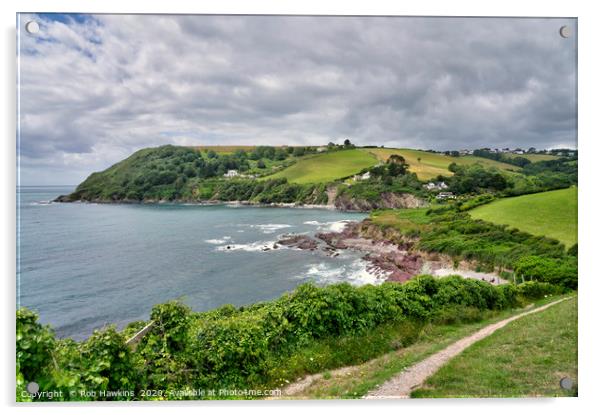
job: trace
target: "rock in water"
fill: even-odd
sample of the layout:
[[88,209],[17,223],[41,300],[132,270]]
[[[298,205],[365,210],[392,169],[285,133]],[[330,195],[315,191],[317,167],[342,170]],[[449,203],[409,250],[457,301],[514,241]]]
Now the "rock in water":
[[306,235],[287,235],[278,241],[278,244],[290,247],[295,247],[299,249],[308,250],[315,250],[318,246],[318,242],[314,239]]

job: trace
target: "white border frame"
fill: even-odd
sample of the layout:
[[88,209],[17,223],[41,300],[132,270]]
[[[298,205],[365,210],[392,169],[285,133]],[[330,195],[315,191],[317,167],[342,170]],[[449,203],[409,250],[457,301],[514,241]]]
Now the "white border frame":
[[[471,0],[438,1],[428,0],[406,2],[379,0],[362,1],[358,0],[223,0],[219,1],[151,0],[140,2],[121,0],[108,0],[92,3],[70,0],[37,1],[31,0],[5,1],[1,3],[3,61],[2,70],[3,97],[1,114],[4,131],[2,167],[3,202],[1,220],[3,232],[0,249],[1,263],[4,268],[4,303],[2,310],[5,332],[1,345],[2,351],[1,400],[11,413],[48,413],[83,412],[102,415],[108,411],[158,413],[175,410],[184,412],[217,411],[300,414],[317,410],[341,410],[354,412],[377,411],[417,411],[421,413],[460,412],[464,414],[503,414],[522,409],[532,412],[563,413],[572,410],[586,410],[595,404],[599,376],[596,370],[601,369],[599,325],[601,276],[595,265],[597,236],[600,231],[600,215],[596,215],[599,187],[599,157],[602,153],[599,109],[600,75],[602,71],[599,42],[602,32],[599,14],[591,1],[541,1],[507,0],[495,3]],[[429,400],[394,402],[319,401],[305,402],[196,402],[170,403],[28,405],[18,407],[14,405],[15,262],[16,180],[15,125],[16,65],[16,12],[32,12],[37,11],[58,12],[113,13],[284,14],[476,16],[534,16],[579,17],[579,69],[578,74],[579,96],[579,143],[580,164],[579,207],[580,277],[579,314],[579,398],[500,400],[473,399],[465,400]]]

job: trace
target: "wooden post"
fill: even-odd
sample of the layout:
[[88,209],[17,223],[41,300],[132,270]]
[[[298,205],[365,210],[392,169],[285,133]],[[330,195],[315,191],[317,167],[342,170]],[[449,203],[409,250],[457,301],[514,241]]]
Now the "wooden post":
[[152,328],[154,324],[154,323],[153,319],[148,324],[133,336],[129,339],[126,341],[126,345],[130,346],[131,348],[135,349],[137,345],[144,335]]

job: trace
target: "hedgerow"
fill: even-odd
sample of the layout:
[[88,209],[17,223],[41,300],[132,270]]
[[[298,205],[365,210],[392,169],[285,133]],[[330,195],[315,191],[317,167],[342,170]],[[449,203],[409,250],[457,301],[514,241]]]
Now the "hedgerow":
[[[155,306],[150,313],[154,326],[142,339],[135,350],[126,345],[126,336],[110,327],[97,331],[87,340],[80,343],[69,340],[57,340],[50,328],[39,324],[34,313],[24,309],[17,311],[17,347],[18,387],[22,388],[27,382],[36,381],[46,390],[85,390],[106,391],[123,389],[135,392],[133,397],[111,397],[98,395],[93,399],[177,399],[177,396],[140,396],[139,391],[154,389],[166,390],[198,388],[247,388],[254,385],[274,386],[271,375],[278,372],[275,362],[296,355],[316,341],[366,333],[384,324],[409,322],[415,328],[432,321],[443,321],[441,310],[456,310],[461,321],[470,321],[481,311],[507,309],[521,304],[521,294],[532,300],[550,292],[550,284],[531,282],[519,286],[510,285],[494,286],[482,281],[451,277],[436,279],[430,276],[418,276],[404,284],[392,283],[354,287],[345,283],[321,287],[305,284],[275,300],[242,307],[225,306],[208,312],[196,313],[178,301]],[[71,396],[65,392],[65,399],[89,399],[79,395]],[[418,331],[410,330],[407,341],[412,342]],[[32,398],[22,392],[20,400]]]

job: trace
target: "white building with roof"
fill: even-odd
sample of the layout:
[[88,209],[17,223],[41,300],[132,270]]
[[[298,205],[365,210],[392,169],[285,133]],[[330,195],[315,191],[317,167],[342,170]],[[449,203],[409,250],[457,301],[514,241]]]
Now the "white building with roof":
[[230,178],[234,177],[238,177],[239,175],[238,171],[236,170],[228,170],[227,173],[224,174],[224,177]]

